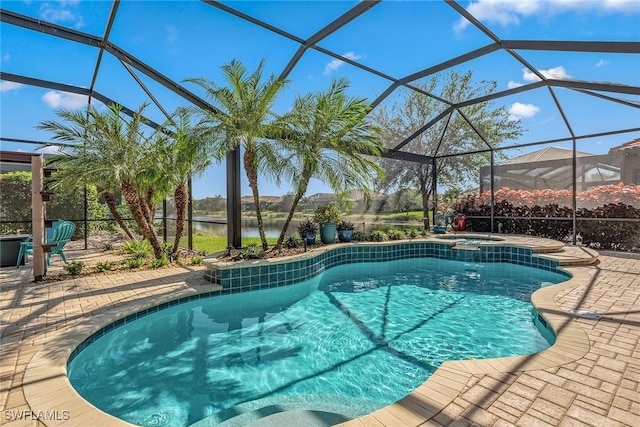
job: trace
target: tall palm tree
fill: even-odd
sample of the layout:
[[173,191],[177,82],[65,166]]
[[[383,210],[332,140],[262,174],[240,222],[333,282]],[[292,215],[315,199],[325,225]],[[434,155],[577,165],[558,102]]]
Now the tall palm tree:
[[83,183],[91,183],[97,186],[104,185],[111,190],[119,189],[123,196],[141,234],[152,244],[156,258],[162,257],[162,249],[157,235],[153,226],[151,210],[148,201],[153,198],[153,183],[148,178],[153,173],[158,173],[157,167],[152,164],[149,147],[157,143],[157,132],[149,136],[144,134],[143,129],[145,122],[143,114],[147,104],[143,104],[128,122],[123,119],[120,105],[111,105],[104,113],[90,106],[85,110],[60,110],[56,113],[65,123],[50,120],[41,122],[36,128],[52,132],[54,140],[74,143],[78,146],[65,148],[66,156],[59,158],[57,163],[61,173],[57,176],[72,180],[74,170],[77,174],[76,183],[81,176]]
[[[93,112],[87,113],[81,110],[71,110],[63,109],[55,112],[66,124],[53,121],[44,121],[35,128],[55,133],[53,139],[69,143],[78,143],[76,147],[64,147],[60,149],[60,154],[55,156],[48,161],[49,166],[57,168],[56,179],[52,184],[53,188],[73,188],[94,185],[99,189],[112,216],[130,240],[135,238],[133,234],[118,210],[116,197],[119,192],[119,184],[116,179],[115,170],[105,159],[112,154],[112,147],[107,139],[95,138],[90,138],[86,130],[90,128]],[[90,145],[84,145],[85,141],[90,141]]]
[[253,196],[259,232],[264,251],[268,248],[260,207],[258,180],[259,172],[276,175],[274,160],[278,157],[273,148],[270,138],[270,125],[274,120],[273,106],[276,96],[288,81],[271,75],[266,82],[262,82],[263,59],[254,72],[248,73],[246,68],[241,62],[234,60],[221,68],[228,87],[220,87],[213,82],[202,78],[196,78],[186,80],[202,87],[213,104],[220,111],[214,112],[202,110],[202,114],[209,117],[211,129],[216,129],[225,135],[227,148],[233,149],[241,146],[244,150],[243,161],[245,170]]
[[184,224],[187,214],[189,199],[188,183],[189,179],[201,175],[212,162],[212,158],[219,161],[225,154],[226,150],[218,135],[205,128],[199,123],[192,123],[192,117],[189,110],[185,108],[178,108],[164,127],[170,132],[171,140],[168,152],[168,159],[167,175],[168,181],[174,188],[173,195],[176,211],[176,227],[174,241],[172,248],[172,254],[176,254],[184,231]]
[[296,98],[291,112],[280,120],[290,130],[283,133],[281,140],[291,154],[281,164],[285,175],[292,181],[295,191],[291,207],[277,242],[278,248],[283,243],[287,230],[299,202],[305,194],[311,178],[316,177],[328,184],[341,199],[351,190],[361,189],[370,197],[369,185],[373,176],[382,174],[382,170],[372,156],[379,156],[385,148],[381,140],[381,130],[370,123],[367,114],[370,108],[365,98],[349,97],[346,93],[350,83],[347,79],[342,78],[333,80],[328,90]]

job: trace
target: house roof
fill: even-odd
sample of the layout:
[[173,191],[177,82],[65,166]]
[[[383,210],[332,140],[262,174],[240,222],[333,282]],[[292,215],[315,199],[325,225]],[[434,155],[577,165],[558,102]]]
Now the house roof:
[[621,152],[622,151],[633,149],[640,149],[640,138],[637,138],[633,140],[611,148],[609,151],[609,153]]
[[[529,153],[503,161],[498,164],[516,164],[551,160],[568,159],[572,158],[573,154],[572,150],[556,147],[549,147]],[[583,152],[578,152],[577,150],[576,155],[578,157],[592,156],[594,154]]]
[[[282,198],[279,196],[259,196],[259,200],[262,202],[275,202],[280,200]],[[252,195],[246,195],[241,197],[241,202],[246,203],[252,203],[254,200]]]

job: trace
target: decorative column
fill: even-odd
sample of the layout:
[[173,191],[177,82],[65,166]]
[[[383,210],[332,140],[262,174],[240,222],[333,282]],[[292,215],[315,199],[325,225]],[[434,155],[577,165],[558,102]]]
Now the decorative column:
[[44,222],[45,214],[45,206],[44,199],[47,198],[43,195],[44,175],[44,160],[42,156],[31,156],[32,185],[32,225],[33,247],[33,272],[35,281],[40,281],[46,273],[46,269],[45,254],[43,246],[45,243],[45,226]]

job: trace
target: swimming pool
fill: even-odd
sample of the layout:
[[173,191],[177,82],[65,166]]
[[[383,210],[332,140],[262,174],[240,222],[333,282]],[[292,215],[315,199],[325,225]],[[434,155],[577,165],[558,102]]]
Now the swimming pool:
[[[68,365],[68,378],[79,393],[98,408],[139,425],[213,425],[235,416],[246,421],[276,406],[282,409],[318,409],[351,419],[396,401],[424,382],[443,360],[498,357],[537,352],[549,346],[532,324],[529,294],[543,284],[561,282],[568,277],[557,273],[509,263],[471,263],[429,258],[416,258],[378,263],[360,263],[337,266],[301,283],[273,289],[208,298],[172,306],[126,323],[101,336],[75,355]],[[530,279],[525,285],[522,276]]]

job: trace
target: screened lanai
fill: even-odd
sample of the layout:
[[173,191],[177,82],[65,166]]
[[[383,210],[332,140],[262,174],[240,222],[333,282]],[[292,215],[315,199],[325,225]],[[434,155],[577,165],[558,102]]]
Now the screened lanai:
[[[202,77],[223,85],[221,67],[237,58],[252,70],[264,59],[264,75],[290,81],[276,103],[277,114],[285,114],[297,96],[327,87],[333,78],[344,77],[350,80],[349,95],[367,98],[374,118],[404,110],[403,125],[385,127],[383,159],[410,165],[430,177],[428,209],[435,213],[448,189],[483,202],[483,209],[473,205],[464,211],[477,231],[497,231],[498,224],[512,224],[510,232],[523,231],[520,225],[542,218],[566,222],[565,232],[573,242],[590,220],[588,210],[613,202],[639,209],[640,159],[637,146],[628,145],[640,137],[640,8],[636,2],[530,2],[529,9],[518,8],[518,2],[452,1],[306,1],[302,2],[202,1],[148,2],[126,1],[31,2],[3,1],[1,12],[2,151],[56,153],[63,144],[35,126],[47,120],[55,120],[57,109],[120,104],[127,115],[146,102],[145,116],[150,128],[158,126],[179,106],[193,106],[215,112],[203,89],[186,80]],[[249,193],[241,162],[242,150],[236,149],[189,183],[193,201],[224,199],[225,214],[201,219],[191,205],[188,223],[189,243],[199,224],[224,226],[229,246],[240,247],[242,235],[241,197]],[[567,210],[532,213],[497,205],[505,201],[515,208],[524,204],[508,191],[544,189],[562,193]],[[476,112],[487,106],[505,111],[506,120],[518,123],[521,131],[499,139]],[[447,78],[469,74],[472,87],[490,81],[490,89],[469,91],[464,98],[443,91]],[[600,221],[638,225],[640,218],[631,211],[610,209],[592,215]],[[540,150],[562,150],[562,157],[517,163],[512,160]],[[418,115],[403,109],[405,99],[419,98],[430,107]],[[262,191],[263,196],[280,196],[290,190],[268,184]],[[385,188],[390,193],[416,186],[413,182],[401,180]],[[474,165],[452,178],[446,174],[461,163]],[[307,195],[327,192],[322,182],[314,182]],[[84,223],[85,240],[91,220],[85,214],[70,219]],[[555,203],[556,195],[544,194],[535,204]],[[168,199],[160,215],[166,225],[172,202]],[[3,215],[2,222],[28,221]]]

